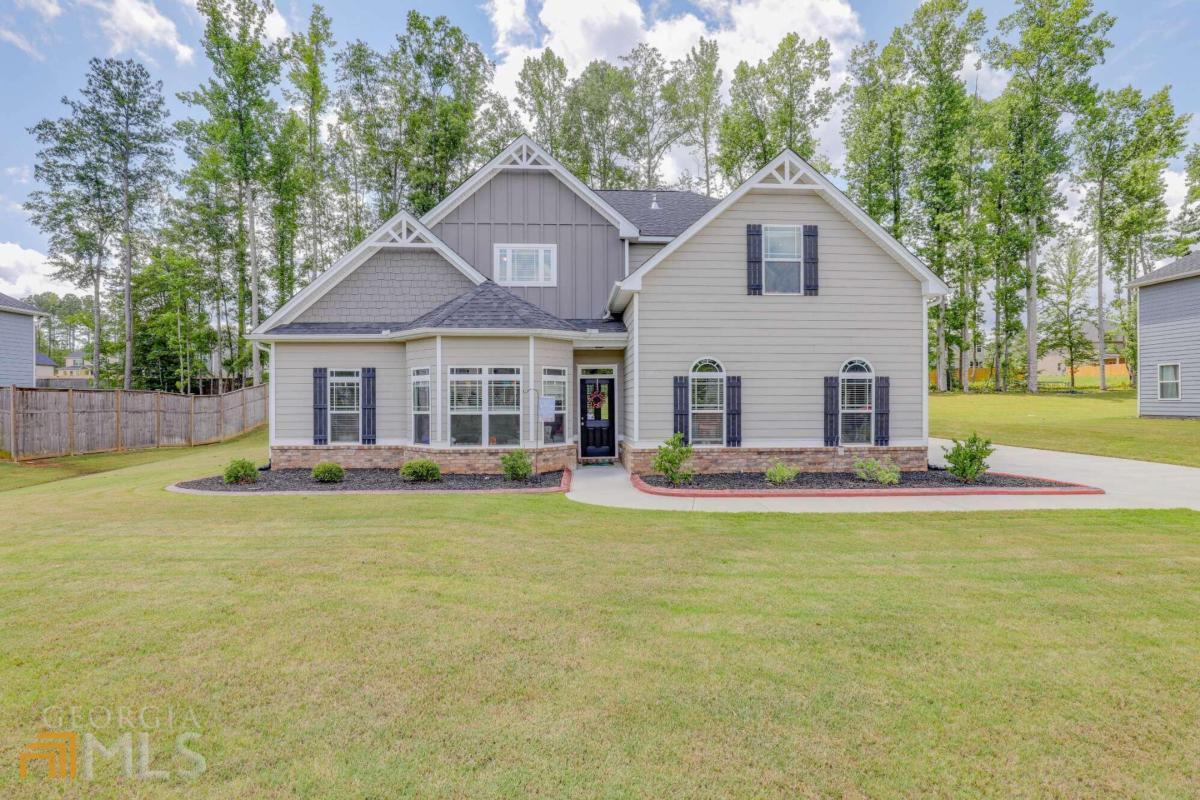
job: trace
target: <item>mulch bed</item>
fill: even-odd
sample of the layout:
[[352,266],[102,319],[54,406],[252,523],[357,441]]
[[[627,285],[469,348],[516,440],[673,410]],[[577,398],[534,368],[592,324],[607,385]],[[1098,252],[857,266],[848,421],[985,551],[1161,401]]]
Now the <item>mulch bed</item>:
[[995,472],[986,473],[973,484],[965,484],[943,468],[931,467],[927,472],[903,472],[899,485],[887,486],[862,480],[853,473],[800,473],[794,482],[780,486],[768,483],[761,472],[698,474],[689,482],[677,488],[661,475],[634,475],[633,482],[638,489],[656,494],[675,494],[687,496],[806,496],[868,494],[915,494],[926,495],[949,494],[1097,494],[1103,491],[1082,485],[1027,476]]
[[195,491],[242,493],[291,492],[402,491],[422,492],[437,491],[503,491],[508,492],[557,491],[564,485],[564,471],[545,473],[525,481],[508,481],[502,475],[466,474],[443,474],[442,480],[434,482],[410,482],[401,478],[398,469],[347,469],[342,483],[321,483],[314,480],[309,469],[272,469],[259,471],[257,483],[251,484],[225,484],[219,475],[175,484],[181,489]]

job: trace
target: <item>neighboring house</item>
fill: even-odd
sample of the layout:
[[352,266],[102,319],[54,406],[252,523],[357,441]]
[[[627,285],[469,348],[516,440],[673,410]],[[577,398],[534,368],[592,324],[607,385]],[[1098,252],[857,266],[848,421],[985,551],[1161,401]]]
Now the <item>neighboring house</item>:
[[36,385],[36,345],[35,322],[37,317],[48,316],[33,306],[4,294],[0,292],[0,386],[10,385],[32,387]]
[[38,382],[55,378],[56,370],[59,366],[55,360],[39,350],[36,354],[35,371],[35,377]]
[[1200,417],[1200,251],[1195,251],[1132,282],[1130,286],[1138,289],[1138,407],[1140,416]]
[[[1106,332],[1107,343],[1105,362],[1108,367],[1121,367],[1125,362],[1120,353],[1124,351],[1126,345],[1123,335],[1116,327],[1115,321],[1109,320]],[[1046,352],[1038,359],[1038,375],[1055,375],[1066,376],[1068,371],[1065,351],[1054,349]],[[1098,324],[1086,320],[1083,324],[1083,332],[1098,354],[1100,341]],[[1081,366],[1098,366],[1098,357],[1077,363],[1077,374]]]
[[92,376],[91,366],[82,350],[75,350],[65,357],[63,366],[59,367],[56,373],[56,377],[61,378],[75,378],[90,379]]
[[927,457],[927,303],[948,291],[942,282],[808,163],[786,150],[721,201],[680,191],[596,191],[587,187],[528,137],[520,137],[419,220],[403,212],[394,216],[256,328],[250,337],[271,350],[270,449],[276,466],[301,467],[329,458],[348,466],[395,466],[411,458],[433,458],[449,471],[497,471],[499,454],[516,447],[537,450],[541,469],[557,469],[583,459],[620,459],[631,469],[646,471],[660,443],[679,432],[695,446],[694,466],[701,471],[762,470],[779,458],[809,469],[846,470],[859,455],[889,458],[905,469],[925,469]]

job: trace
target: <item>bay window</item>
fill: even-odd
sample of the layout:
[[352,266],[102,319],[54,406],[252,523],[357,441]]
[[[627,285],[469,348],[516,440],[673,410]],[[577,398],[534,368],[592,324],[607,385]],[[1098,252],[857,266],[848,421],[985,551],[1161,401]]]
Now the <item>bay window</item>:
[[431,384],[430,375],[431,371],[429,367],[412,368],[411,374],[412,392],[412,420],[413,442],[417,444],[429,444],[431,428]]
[[541,398],[554,398],[554,416],[553,421],[542,421],[543,435],[543,443],[550,444],[564,443],[566,439],[566,423],[568,388],[568,372],[567,368],[547,367],[543,369]]
[[448,407],[450,419],[450,445],[455,446],[519,446],[521,439],[521,402],[522,394],[521,371],[520,367],[451,367],[449,373]]

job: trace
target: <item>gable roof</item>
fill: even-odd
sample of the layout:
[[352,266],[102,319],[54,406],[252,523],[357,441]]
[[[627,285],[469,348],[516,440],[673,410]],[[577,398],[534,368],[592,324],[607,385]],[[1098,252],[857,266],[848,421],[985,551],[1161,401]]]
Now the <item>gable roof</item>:
[[469,177],[452,192],[420,219],[426,226],[433,227],[484,184],[501,171],[509,170],[530,171],[547,171],[553,174],[617,228],[622,238],[636,237],[639,233],[638,227],[623,215],[595,191],[588,187],[562,164],[528,136],[523,133],[486,164]]
[[720,200],[690,191],[670,190],[623,189],[619,190],[593,190],[637,226],[642,237],[673,237],[678,235],[713,207]]
[[1183,279],[1200,275],[1200,248],[1133,281],[1129,285],[1133,287],[1139,287]]
[[8,312],[32,316],[48,316],[46,313],[27,303],[0,292],[0,311]]
[[757,188],[776,190],[817,192],[920,281],[927,296],[949,294],[949,287],[916,256],[893,237],[809,163],[789,149],[785,149],[761,169],[726,196],[630,275],[615,284],[609,302],[623,308],[632,292],[640,291],[642,278],[691,238],[748,192]]
[[491,281],[487,280],[474,288],[434,309],[405,326],[409,329],[444,328],[534,329],[574,331],[575,327]]
[[418,249],[432,249],[477,285],[486,279],[423,224],[406,211],[400,211],[318,276],[252,331],[257,335],[277,326],[289,323],[373,255],[384,248]]
[[57,362],[48,355],[40,351],[36,353],[35,365],[40,366],[50,366],[55,367],[59,366]]

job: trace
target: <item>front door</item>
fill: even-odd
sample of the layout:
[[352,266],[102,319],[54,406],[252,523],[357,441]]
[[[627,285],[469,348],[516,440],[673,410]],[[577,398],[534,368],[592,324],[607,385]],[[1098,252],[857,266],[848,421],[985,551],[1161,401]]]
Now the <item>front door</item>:
[[581,415],[580,428],[581,456],[587,458],[616,458],[615,420],[616,416],[615,387],[615,379],[611,377],[585,377],[580,380],[580,403]]

